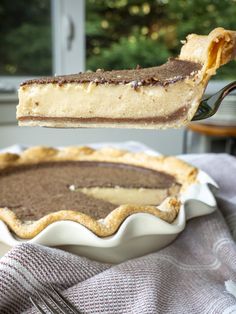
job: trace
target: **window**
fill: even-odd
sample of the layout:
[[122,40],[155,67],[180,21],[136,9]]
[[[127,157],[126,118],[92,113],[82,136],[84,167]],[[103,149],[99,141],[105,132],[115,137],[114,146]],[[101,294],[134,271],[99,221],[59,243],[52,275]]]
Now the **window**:
[[16,1],[14,5],[9,1],[3,0],[0,5],[0,37],[1,44],[0,55],[0,71],[1,75],[14,76],[19,75],[23,76],[40,75],[48,75],[52,73],[52,51],[51,34],[50,1],[46,0],[22,1]]
[[[208,34],[215,27],[219,26],[229,29],[235,29],[236,4],[234,0],[222,0],[218,1],[206,0],[198,0],[194,1],[180,0],[176,1],[168,0],[146,1],[137,0],[133,1],[121,0],[105,0],[101,1],[91,0],[86,0],[86,35],[87,43],[86,58],[87,62],[86,65],[87,69],[95,70],[98,67],[108,69],[129,68],[133,68],[138,64],[144,67],[158,65],[164,63],[168,57],[178,55],[181,45],[181,40],[185,38],[188,33]],[[235,79],[236,67],[236,63],[232,62],[220,69],[214,79],[219,80],[228,80]]]
[[52,0],[53,24],[54,52],[54,72],[58,75],[62,74],[66,74],[77,73],[84,70],[85,56],[85,38],[84,21],[85,17],[84,0]]
[[36,0],[32,1],[24,0],[18,0],[13,5],[11,1],[6,0],[2,0],[0,6],[0,91],[7,92],[15,91],[19,83],[26,78],[56,74],[64,74],[83,70],[84,64],[84,0]]
[[[16,0],[13,6],[10,0],[1,0],[0,8],[0,91],[8,91],[15,90],[20,82],[27,78],[45,75],[75,73],[85,69],[95,70],[97,68],[113,69],[132,68],[138,64],[144,67],[162,64],[168,57],[178,55],[181,44],[180,40],[185,38],[188,33],[207,33],[216,26],[220,26],[230,29],[234,29],[236,11],[235,0],[223,0],[219,1],[203,0],[190,1],[182,0],[177,1],[165,0],[146,1],[140,0],[36,0],[31,1],[25,0]],[[213,80],[230,80],[235,79],[236,63],[232,62],[219,70]],[[86,36],[86,52],[85,49],[85,34]]]

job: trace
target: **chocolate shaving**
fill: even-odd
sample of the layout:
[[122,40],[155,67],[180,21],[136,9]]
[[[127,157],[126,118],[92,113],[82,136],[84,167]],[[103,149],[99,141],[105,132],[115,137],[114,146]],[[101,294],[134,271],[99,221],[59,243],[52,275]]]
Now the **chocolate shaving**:
[[88,83],[93,82],[97,84],[133,84],[133,87],[136,88],[143,85],[162,85],[164,86],[182,80],[187,77],[191,77],[195,75],[201,68],[201,64],[172,58],[168,60],[168,62],[162,65],[157,67],[143,68],[139,68],[128,70],[122,70],[104,71],[103,69],[99,69],[95,72],[89,72],[81,73],[70,75],[50,77],[46,77],[38,79],[29,80],[22,83],[21,86],[35,84],[47,84],[52,83],[61,86],[68,83]]

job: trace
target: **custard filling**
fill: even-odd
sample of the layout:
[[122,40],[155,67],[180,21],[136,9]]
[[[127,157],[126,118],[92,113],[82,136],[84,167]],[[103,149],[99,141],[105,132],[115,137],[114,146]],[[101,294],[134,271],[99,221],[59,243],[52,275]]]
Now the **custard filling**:
[[181,185],[175,181],[175,178],[165,172],[161,172],[142,167],[118,163],[83,161],[63,161],[58,162],[45,162],[33,165],[18,166],[13,168],[7,168],[0,172],[0,208],[9,208],[16,214],[18,218],[24,221],[33,221],[39,219],[48,214],[56,211],[65,210],[72,210],[81,212],[97,219],[104,218],[119,205],[131,204],[138,205],[160,205],[167,197],[177,195],[180,189]]

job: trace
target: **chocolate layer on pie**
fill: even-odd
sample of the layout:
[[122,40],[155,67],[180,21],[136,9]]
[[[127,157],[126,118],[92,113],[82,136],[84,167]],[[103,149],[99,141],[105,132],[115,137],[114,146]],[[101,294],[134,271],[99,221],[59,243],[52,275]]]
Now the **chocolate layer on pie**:
[[120,123],[120,124],[124,123],[128,124],[131,123],[131,124],[136,122],[139,123],[149,123],[149,124],[162,122],[169,121],[173,121],[186,115],[187,108],[188,107],[184,106],[183,107],[177,110],[171,114],[169,115],[156,117],[134,118],[135,119],[127,118],[107,118],[101,117],[91,118],[87,118],[65,117],[67,118],[59,117],[53,117],[31,116],[27,116],[21,117],[17,120],[21,121],[25,121],[29,120],[34,121],[38,121],[42,120],[47,121],[53,121],[58,122],[63,121],[71,123],[81,122],[82,123],[91,123],[95,124],[112,123]]
[[161,66],[141,69],[143,68],[127,70],[118,70],[108,71],[98,70],[95,72],[88,72],[71,75],[52,77],[47,77],[39,79],[29,80],[21,84],[21,86],[33,84],[43,84],[56,83],[62,85],[70,83],[86,83],[93,82],[99,84],[103,84],[107,83],[112,84],[123,84],[132,83],[133,88],[137,88],[138,86],[153,85],[167,85],[176,82],[185,78],[189,76],[193,76],[196,72],[200,70],[202,66],[198,63],[187,61],[172,58],[166,63]]
[[118,163],[83,161],[62,161],[58,162],[44,162],[39,164],[19,166],[5,169],[0,172],[0,208],[11,208],[22,221],[29,221],[36,220],[52,212],[63,210],[75,210],[89,215],[97,219],[104,218],[116,207],[114,204],[92,196],[88,194],[91,189],[101,188],[106,189],[112,188],[116,189],[140,189],[167,190],[167,195],[173,186],[179,186],[174,177],[166,173],[141,167]]
[[163,65],[144,69],[140,68],[128,70],[105,71],[100,69],[95,72],[89,72],[63,76],[41,78],[27,81],[22,83],[19,89],[19,104],[17,108],[17,118],[21,126],[39,126],[68,128],[91,127],[141,128],[160,129],[182,127],[191,121],[199,105],[210,77],[215,74],[217,69],[234,58],[236,49],[236,32],[225,30],[218,27],[206,36],[192,34],[188,36],[178,57],[170,59]]

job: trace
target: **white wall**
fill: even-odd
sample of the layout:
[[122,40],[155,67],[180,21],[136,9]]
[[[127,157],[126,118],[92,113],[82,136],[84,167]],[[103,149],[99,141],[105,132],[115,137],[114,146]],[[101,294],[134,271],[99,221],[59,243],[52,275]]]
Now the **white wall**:
[[35,128],[28,127],[4,126],[0,128],[0,148],[10,146],[17,143],[29,145],[44,145],[55,146],[78,145],[89,143],[102,142],[110,142],[135,141],[139,141],[155,149],[164,154],[180,154],[182,149],[182,131],[180,130],[157,131],[149,130],[138,130],[108,129],[57,129]]

